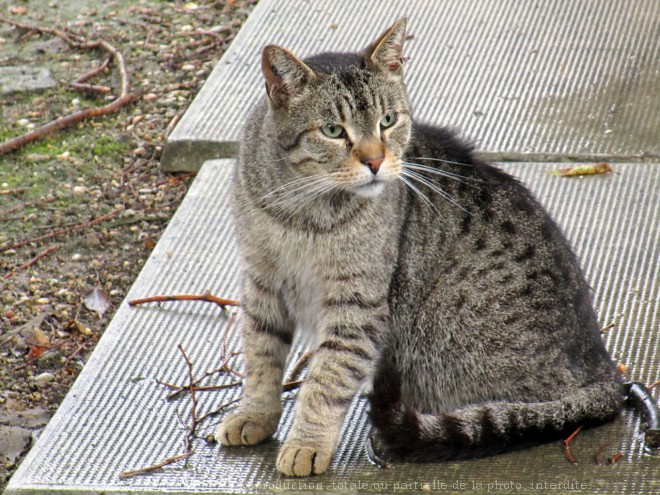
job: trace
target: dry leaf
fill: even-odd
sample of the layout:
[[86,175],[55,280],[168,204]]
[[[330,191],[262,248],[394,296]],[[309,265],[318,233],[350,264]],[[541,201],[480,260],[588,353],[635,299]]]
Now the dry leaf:
[[608,163],[602,162],[589,165],[580,165],[573,167],[551,170],[547,171],[552,175],[566,177],[571,177],[587,175],[602,174],[608,173],[614,171]]
[[49,345],[50,341],[49,337],[41,330],[37,326],[25,332],[26,341],[29,345],[39,347],[46,347]]
[[108,310],[111,305],[111,302],[107,294],[98,286],[84,296],[84,304],[87,309],[97,312],[99,319]]
[[48,347],[42,346],[31,346],[28,354],[26,357],[26,361],[29,361],[33,359],[36,359],[43,355],[48,349]]

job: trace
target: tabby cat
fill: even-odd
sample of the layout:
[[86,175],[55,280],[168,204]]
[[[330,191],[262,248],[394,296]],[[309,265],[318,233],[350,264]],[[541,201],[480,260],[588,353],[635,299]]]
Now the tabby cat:
[[402,54],[407,19],[399,20],[362,53],[324,53],[301,61],[282,47],[266,46],[261,62],[268,94],[247,120],[234,179],[236,233],[244,265],[241,328],[245,347],[246,377],[242,404],[219,426],[218,437],[223,445],[254,445],[274,435],[280,418],[283,371],[295,330],[314,333],[318,345],[297,398],[295,421],[277,457],[277,468],[286,476],[304,476],[327,471],[347,408],[362,385],[370,382],[371,418],[380,441],[392,455],[414,460],[439,460],[488,455],[555,438],[580,425],[601,423],[617,415],[624,397],[620,379],[602,343],[590,293],[577,260],[556,224],[517,180],[474,157],[471,148],[446,129],[414,122],[403,79]]

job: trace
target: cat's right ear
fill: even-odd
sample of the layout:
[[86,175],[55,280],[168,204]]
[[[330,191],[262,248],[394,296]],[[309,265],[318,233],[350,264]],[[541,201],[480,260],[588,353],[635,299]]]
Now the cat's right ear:
[[268,95],[273,104],[278,108],[287,108],[290,100],[298,94],[308,82],[316,77],[315,73],[307,66],[295,56],[287,50],[275,45],[269,45],[264,48],[262,56],[262,71],[265,78]]

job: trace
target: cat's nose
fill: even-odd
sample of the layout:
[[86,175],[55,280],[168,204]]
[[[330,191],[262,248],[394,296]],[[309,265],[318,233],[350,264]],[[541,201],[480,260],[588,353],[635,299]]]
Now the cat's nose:
[[367,166],[374,175],[376,175],[377,174],[382,163],[384,158],[383,156],[378,156],[380,157],[371,158],[367,158],[362,160],[361,163]]

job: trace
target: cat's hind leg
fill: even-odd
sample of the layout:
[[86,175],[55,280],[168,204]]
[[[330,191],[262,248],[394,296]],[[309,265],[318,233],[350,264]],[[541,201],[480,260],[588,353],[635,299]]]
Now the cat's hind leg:
[[385,385],[382,372],[371,396],[371,419],[388,453],[412,461],[436,461],[480,457],[526,447],[562,437],[574,430],[577,426],[599,424],[611,419],[617,415],[623,403],[623,389],[621,384],[615,380],[598,382],[567,392],[566,396],[556,400],[541,402],[517,402],[497,401],[468,405],[447,413],[433,414],[422,413],[402,403],[396,391],[396,378]]

